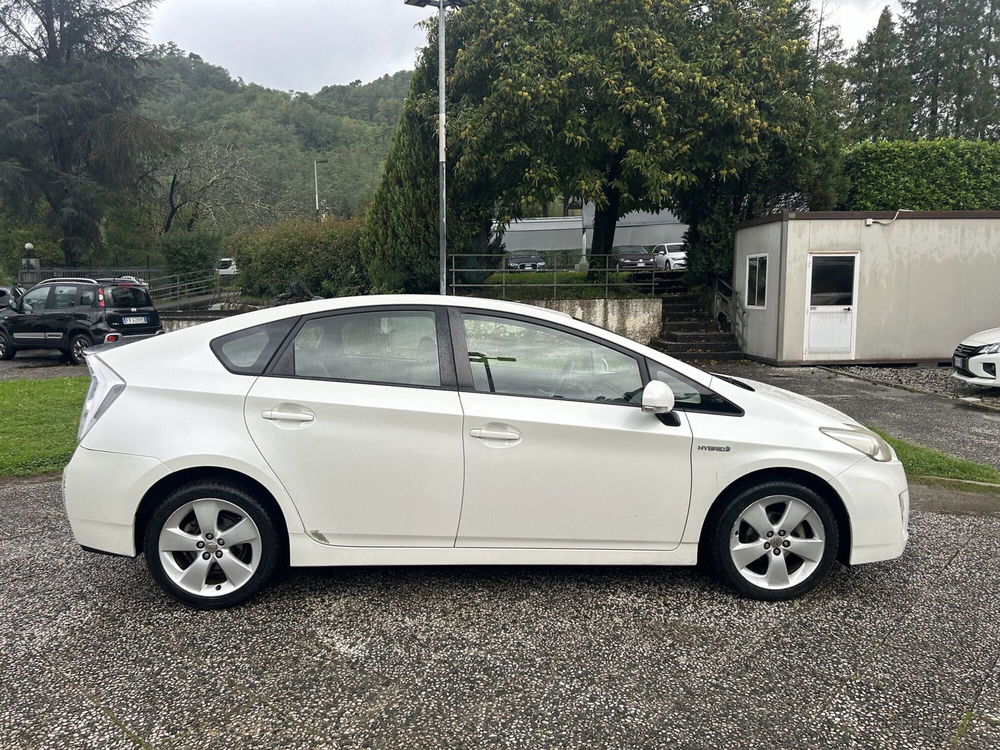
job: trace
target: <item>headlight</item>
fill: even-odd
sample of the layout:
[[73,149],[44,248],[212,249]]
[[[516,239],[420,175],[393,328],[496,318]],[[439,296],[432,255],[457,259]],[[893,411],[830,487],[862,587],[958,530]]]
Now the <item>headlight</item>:
[[1000,352],[1000,342],[992,344],[983,347],[977,354],[994,354]]
[[97,356],[91,355],[85,359],[91,374],[91,383],[84,404],[77,437],[79,443],[100,417],[104,414],[125,388],[126,382]]
[[826,428],[820,428],[821,432],[830,437],[861,452],[876,461],[885,462],[892,460],[893,455],[890,446],[877,434],[865,428],[860,427]]

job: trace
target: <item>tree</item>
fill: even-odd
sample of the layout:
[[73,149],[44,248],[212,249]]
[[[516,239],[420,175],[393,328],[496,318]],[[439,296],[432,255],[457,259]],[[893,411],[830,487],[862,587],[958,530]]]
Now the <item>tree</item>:
[[853,105],[849,121],[849,130],[852,140],[904,139],[910,137],[913,114],[911,102],[912,82],[902,55],[902,39],[897,33],[890,8],[886,6],[882,11],[876,27],[856,47],[849,66]]
[[42,212],[47,223],[60,230],[65,264],[74,265],[101,243],[101,220],[112,203],[114,192],[126,185],[134,186],[152,173],[150,156],[164,148],[165,136],[156,125],[134,113],[145,86],[137,62],[144,47],[143,24],[155,0],[0,0],[0,191],[8,205],[23,216]]

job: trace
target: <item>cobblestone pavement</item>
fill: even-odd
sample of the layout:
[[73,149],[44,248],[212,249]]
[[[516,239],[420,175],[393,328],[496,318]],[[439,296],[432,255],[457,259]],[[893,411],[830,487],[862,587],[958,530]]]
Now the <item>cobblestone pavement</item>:
[[823,369],[806,367],[774,367],[752,362],[697,363],[703,369],[756,380],[780,387],[817,399],[842,411],[866,425],[886,430],[891,435],[938,449],[955,456],[1000,467],[1000,411],[986,410],[952,398],[913,392],[894,387],[870,383]]
[[[994,748],[1000,746],[1000,555],[1000,507],[992,497],[976,515],[915,511],[908,550],[899,561],[836,571],[816,592],[792,603],[770,604],[736,599],[696,570],[640,568],[366,568],[293,571],[255,601],[235,611],[197,612],[173,603],[155,589],[142,561],[87,554],[74,544],[60,505],[58,480],[0,484],[0,676],[0,748],[250,747],[303,748],[635,747]],[[934,497],[934,489],[914,488],[916,508]]]

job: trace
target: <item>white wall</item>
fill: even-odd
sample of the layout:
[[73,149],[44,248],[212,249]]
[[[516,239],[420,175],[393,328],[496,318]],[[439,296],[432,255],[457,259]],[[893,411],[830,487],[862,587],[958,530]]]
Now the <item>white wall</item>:
[[747,299],[747,257],[754,255],[766,254],[768,258],[765,303],[764,309],[748,309],[746,315],[745,345],[743,350],[748,354],[769,359],[776,358],[777,347],[780,294],[781,222],[771,222],[741,229],[737,231],[733,275],[733,288],[745,306]]
[[555,300],[543,300],[528,302],[530,304],[567,313],[576,318],[602,327],[642,344],[646,344],[659,335],[662,327],[662,300],[658,298],[626,298],[620,299]]

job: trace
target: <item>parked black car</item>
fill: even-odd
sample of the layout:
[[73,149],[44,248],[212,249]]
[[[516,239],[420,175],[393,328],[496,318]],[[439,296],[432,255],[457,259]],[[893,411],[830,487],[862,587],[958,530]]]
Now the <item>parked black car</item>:
[[616,262],[618,270],[645,270],[652,271],[656,270],[656,259],[654,253],[646,247],[635,245],[614,246],[613,251],[616,258]]
[[133,278],[102,279],[80,278],[57,278],[43,281],[0,311],[0,360],[12,359],[17,351],[29,349],[55,349],[63,352],[72,364],[82,364],[86,348],[101,344],[120,344],[162,333],[159,315],[145,287]]
[[507,269],[530,270],[532,271],[544,269],[546,265],[544,257],[538,250],[530,249],[509,251],[507,261]]

